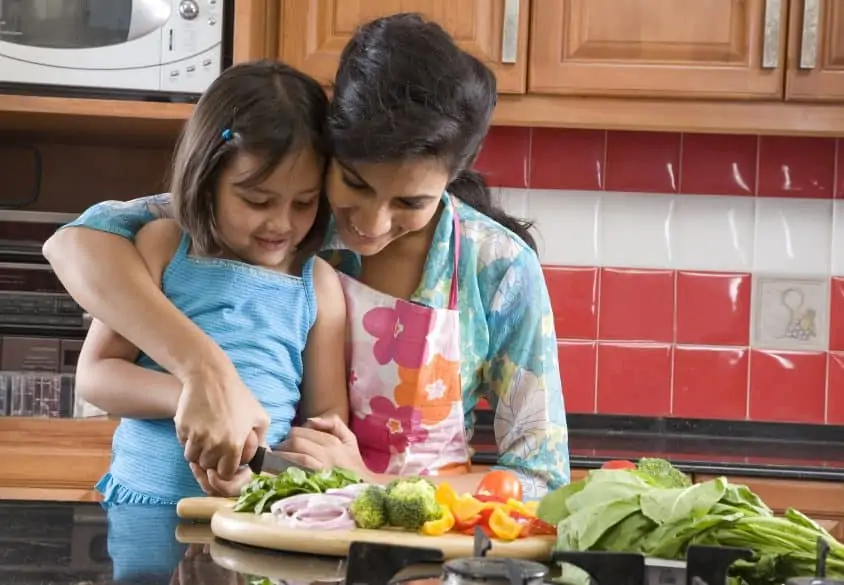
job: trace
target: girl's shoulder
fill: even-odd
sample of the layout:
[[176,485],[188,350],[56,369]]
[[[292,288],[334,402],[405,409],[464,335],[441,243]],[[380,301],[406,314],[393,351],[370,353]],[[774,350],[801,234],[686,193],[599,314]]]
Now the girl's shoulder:
[[156,282],[160,285],[163,274],[178,250],[185,234],[173,219],[158,219],[148,223],[139,230],[135,238],[135,245],[139,253]]

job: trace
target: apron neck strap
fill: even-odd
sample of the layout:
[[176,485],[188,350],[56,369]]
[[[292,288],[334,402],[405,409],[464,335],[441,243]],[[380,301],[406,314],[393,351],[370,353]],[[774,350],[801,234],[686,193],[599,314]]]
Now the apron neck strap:
[[453,206],[453,257],[453,272],[450,291],[449,304],[449,310],[457,310],[458,306],[458,273],[460,254],[461,237],[460,228],[460,224],[456,207]]

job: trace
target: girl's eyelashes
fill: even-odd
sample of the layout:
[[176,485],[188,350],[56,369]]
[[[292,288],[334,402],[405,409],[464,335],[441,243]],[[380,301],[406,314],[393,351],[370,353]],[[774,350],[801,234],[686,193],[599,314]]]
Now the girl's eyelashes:
[[425,203],[417,199],[398,199],[399,203],[404,207],[410,209],[420,209],[424,207]]
[[306,201],[294,201],[294,206],[300,209],[309,209],[318,201],[318,197],[316,197]]

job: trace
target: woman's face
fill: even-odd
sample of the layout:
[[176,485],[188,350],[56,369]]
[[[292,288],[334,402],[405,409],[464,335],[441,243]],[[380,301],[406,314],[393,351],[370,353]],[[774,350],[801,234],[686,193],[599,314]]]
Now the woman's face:
[[363,256],[374,256],[402,236],[422,230],[430,223],[436,212],[442,195],[449,181],[449,174],[440,161],[432,159],[418,159],[395,163],[370,163],[354,165],[347,165],[335,159],[331,164],[328,175],[327,192],[337,227],[345,244],[353,251]]

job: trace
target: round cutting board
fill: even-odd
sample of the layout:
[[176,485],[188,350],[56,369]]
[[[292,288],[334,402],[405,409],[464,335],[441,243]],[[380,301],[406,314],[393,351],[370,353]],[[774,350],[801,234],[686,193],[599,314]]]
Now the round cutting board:
[[[470,536],[454,533],[432,536],[394,530],[321,530],[295,529],[282,526],[270,515],[257,515],[250,513],[236,513],[229,509],[221,509],[214,513],[211,522],[211,530],[216,537],[237,543],[275,550],[341,557],[346,557],[353,541],[437,549],[441,550],[446,560],[474,556],[474,539]],[[494,556],[548,562],[557,539],[553,536],[535,536],[508,542],[493,540],[488,556]]]
[[190,497],[181,499],[177,504],[176,512],[179,518],[184,520],[201,521],[208,522],[216,511],[226,508],[232,508],[237,500],[233,498],[209,497]]

